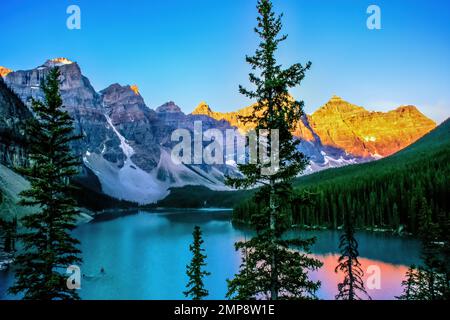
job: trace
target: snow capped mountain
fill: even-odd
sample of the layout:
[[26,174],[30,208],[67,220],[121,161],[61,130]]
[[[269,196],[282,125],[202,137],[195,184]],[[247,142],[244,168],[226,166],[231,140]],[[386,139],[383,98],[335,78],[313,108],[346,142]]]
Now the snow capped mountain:
[[192,132],[194,121],[202,119],[205,130],[211,128],[230,129],[229,124],[203,116],[185,115],[175,103],[170,102],[158,108],[156,112],[146,105],[136,86],[113,84],[99,92],[95,91],[87,78],[83,76],[77,63],[63,58],[49,60],[41,66],[31,70],[12,72],[5,77],[5,82],[20,98],[24,103],[30,106],[30,97],[42,100],[43,94],[39,85],[51,67],[58,65],[61,73],[61,94],[64,105],[74,119],[74,126],[77,133],[82,134],[85,138],[73,144],[74,151],[82,156],[84,165],[95,173],[104,193],[120,199],[142,203],[154,202],[166,196],[170,187],[188,185],[204,185],[214,189],[226,189],[223,184],[224,174],[236,169],[222,165],[215,168],[205,165],[175,165],[170,158],[171,147],[175,144],[169,139],[174,129],[184,128]]
[[92,170],[97,176],[101,183],[103,192],[119,199],[124,199],[138,203],[143,204],[152,202],[156,199],[160,199],[167,195],[167,189],[162,186],[155,177],[156,176],[143,170],[133,162],[132,158],[135,153],[133,148],[114,126],[110,117],[105,115],[109,128],[113,130],[120,142],[120,147],[125,157],[121,166],[114,165],[114,163],[110,162],[100,155],[96,153],[86,152],[83,158],[84,164]]
[[[94,173],[104,193],[116,198],[144,204],[154,202],[167,196],[169,188],[190,185],[202,185],[214,190],[226,190],[223,176],[239,174],[234,160],[227,159],[225,164],[212,165],[202,164],[175,164],[171,158],[171,149],[177,142],[171,141],[171,134],[176,129],[186,129],[191,135],[194,131],[194,121],[201,121],[203,130],[217,129],[224,133],[227,129],[238,128],[240,132],[245,132],[252,126],[240,123],[239,116],[253,112],[253,105],[235,112],[223,113],[213,111],[204,101],[190,114],[185,115],[174,102],[168,102],[152,111],[146,104],[135,85],[122,85],[115,83],[97,93],[77,64],[65,58],[50,59],[41,66],[31,70],[5,72],[4,80],[8,87],[16,93],[25,104],[30,105],[30,97],[40,99],[44,96],[39,85],[51,67],[58,66],[61,73],[61,94],[64,105],[74,119],[75,131],[85,136],[82,140],[73,144],[73,149],[83,160],[84,165]],[[334,96],[330,101],[311,116],[304,116],[297,125],[293,136],[301,140],[300,149],[311,161],[306,173],[324,169],[373,160],[396,151],[415,140],[433,128],[435,124],[412,107],[401,107],[389,113],[370,113],[363,108],[354,106]]]

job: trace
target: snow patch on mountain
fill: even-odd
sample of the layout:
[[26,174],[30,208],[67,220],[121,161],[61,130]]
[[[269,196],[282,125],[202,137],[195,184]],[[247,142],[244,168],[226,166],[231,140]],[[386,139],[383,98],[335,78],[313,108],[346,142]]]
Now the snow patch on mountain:
[[161,148],[161,155],[158,165],[150,173],[143,170],[133,162],[132,157],[135,153],[133,148],[113,124],[111,118],[105,114],[108,124],[117,136],[120,141],[120,146],[126,158],[122,167],[119,168],[116,164],[110,162],[104,159],[101,155],[87,151],[83,158],[85,165],[93,171],[99,179],[104,193],[116,198],[143,204],[153,203],[168,196],[170,187],[181,187],[187,185],[203,185],[215,190],[227,190],[222,181],[223,173],[214,168],[207,172],[198,167],[175,164],[171,158],[169,150]]
[[213,166],[209,167],[210,170],[208,172],[197,166],[194,165],[190,166],[183,164],[175,164],[172,160],[169,150],[161,148],[161,156],[158,165],[154,170],[156,175],[167,184],[167,187],[181,187],[187,185],[203,185],[214,190],[226,190],[229,189],[223,185],[223,173],[218,170]]
[[335,158],[328,155],[324,152],[320,152],[323,156],[323,162],[314,161],[310,161],[309,165],[305,168],[304,175],[310,174],[319,171],[331,168],[335,168],[350,165],[359,163],[364,161],[359,160],[355,158],[351,158],[345,159],[344,157],[340,156],[339,158]]
[[105,115],[107,121],[111,128],[116,134],[120,141],[120,147],[127,158],[120,169],[114,164],[106,160],[101,156],[95,153],[91,153],[87,152],[83,158],[85,165],[95,172],[101,183],[103,192],[116,198],[143,204],[151,203],[157,200],[164,198],[168,193],[167,189],[162,187],[154,175],[146,172],[133,163],[131,158],[134,153],[133,148],[128,144],[126,140],[115,127],[109,117]]
[[111,129],[112,129],[119,139],[120,143],[120,147],[127,158],[127,159],[131,161],[131,157],[133,156],[134,152],[133,148],[131,147],[123,136],[115,127],[112,122],[111,118],[107,115],[105,113],[105,117],[107,121],[107,122]]

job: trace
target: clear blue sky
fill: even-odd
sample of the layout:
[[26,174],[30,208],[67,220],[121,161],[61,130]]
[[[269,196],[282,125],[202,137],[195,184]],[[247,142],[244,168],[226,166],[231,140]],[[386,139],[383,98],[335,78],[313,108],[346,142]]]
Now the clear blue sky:
[[[250,103],[238,93],[238,84],[247,84],[248,67],[244,60],[245,54],[252,54],[258,41],[253,31],[256,15],[255,0],[188,0],[68,1],[64,0],[44,1],[26,0],[8,1],[2,0],[0,26],[1,38],[0,65],[16,70],[36,67],[49,58],[63,56],[78,62],[97,91],[112,83],[137,84],[147,104],[154,108],[169,100],[175,101],[185,112],[190,112],[202,99],[218,111],[231,111]],[[283,64],[312,61],[312,70],[307,74],[302,87],[292,93],[306,102],[306,112],[311,113],[328,100],[332,94],[337,94],[349,101],[372,110],[390,110],[402,104],[415,104],[428,116],[439,122],[448,117],[450,106],[450,1],[411,0],[407,1],[389,0],[341,0],[320,1],[316,0],[274,0],[276,10],[285,14],[284,20],[285,30],[289,37],[280,51],[279,58]],[[381,9],[382,30],[367,30],[366,25],[366,9],[371,4],[377,4]],[[81,7],[81,30],[67,30],[66,25],[66,7],[75,3]]]

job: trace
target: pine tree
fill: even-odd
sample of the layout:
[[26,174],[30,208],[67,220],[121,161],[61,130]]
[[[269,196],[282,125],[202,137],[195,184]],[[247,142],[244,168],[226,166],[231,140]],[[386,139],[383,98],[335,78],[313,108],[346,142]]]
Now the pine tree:
[[426,284],[424,287],[430,300],[434,300],[437,296],[436,279],[436,274],[440,268],[440,248],[436,244],[438,241],[438,225],[432,221],[432,212],[427,203],[426,199],[422,198],[420,202],[419,217],[419,234],[422,244],[422,258],[424,265],[424,271],[426,274]]
[[9,252],[10,240],[9,242],[8,236],[8,232],[7,228],[8,222],[0,218],[0,236],[1,242],[3,245],[3,251],[8,252]]
[[4,249],[5,253],[11,253],[15,252],[16,248],[15,244],[16,240],[17,224],[17,219],[15,216],[11,222],[4,221],[0,221],[0,229],[4,229],[4,237],[3,241],[4,245]]
[[202,234],[201,230],[199,226],[195,226],[193,233],[193,242],[189,248],[193,255],[190,265],[186,266],[187,270],[186,273],[189,278],[189,281],[187,285],[187,291],[183,292],[186,297],[190,297],[194,300],[200,300],[209,295],[208,290],[206,290],[203,282],[203,278],[210,275],[210,273],[202,269],[206,266],[205,259],[207,258],[201,245],[205,242],[202,239]]
[[67,288],[65,271],[68,266],[80,263],[78,241],[71,236],[71,232],[75,227],[75,221],[78,213],[75,207],[76,203],[69,195],[72,188],[69,184],[69,179],[77,173],[78,158],[71,154],[70,142],[80,138],[73,134],[72,120],[63,106],[59,90],[59,72],[58,68],[52,68],[41,85],[44,95],[43,101],[32,100],[32,108],[36,117],[27,124],[26,133],[30,140],[30,151],[31,166],[20,170],[30,180],[31,188],[22,192],[21,206],[33,206],[39,209],[37,213],[26,216],[21,220],[27,232],[20,235],[23,245],[22,251],[16,258],[16,281],[9,291],[14,294],[22,293],[24,299],[42,300],[79,299],[76,291]]
[[[428,204],[427,200],[423,197],[420,201],[419,212],[419,234],[422,244],[422,252],[421,257],[422,261],[422,265],[417,268],[410,267],[406,275],[406,281],[401,282],[404,289],[403,294],[397,298],[405,300],[436,300],[449,299],[449,280],[447,260],[446,256],[447,236],[441,232],[446,229],[448,224],[443,221],[440,227],[432,218],[433,214],[431,209]],[[440,241],[440,238],[445,241],[442,245]]]
[[442,210],[439,214],[439,224],[441,231],[440,236],[444,243],[442,247],[442,271],[444,279],[443,280],[443,296],[445,300],[450,300],[450,220],[447,213]]
[[[276,300],[280,298],[314,298],[320,282],[309,281],[307,272],[321,267],[321,262],[308,256],[310,246],[314,240],[285,239],[281,236],[287,230],[292,212],[291,204],[293,197],[291,180],[304,170],[307,164],[306,157],[296,149],[300,141],[293,139],[291,132],[303,113],[303,102],[294,100],[289,94],[288,90],[299,85],[303,79],[306,71],[311,67],[309,61],[304,68],[301,64],[295,64],[286,69],[277,64],[275,55],[279,46],[288,36],[280,34],[282,27],[281,16],[275,16],[271,0],[259,0],[257,4],[258,16],[255,31],[261,40],[259,47],[254,55],[246,57],[246,61],[251,65],[253,72],[249,74],[250,82],[256,87],[253,91],[240,86],[240,93],[257,101],[253,115],[239,117],[243,123],[254,123],[257,134],[264,130],[278,129],[279,147],[277,151],[271,149],[272,136],[257,138],[264,141],[268,152],[278,152],[279,164],[275,172],[265,172],[269,164],[259,160],[254,163],[239,165],[239,169],[243,176],[239,178],[228,178],[227,183],[235,188],[248,188],[258,185],[262,186],[255,195],[255,202],[262,206],[260,212],[252,215],[252,223],[258,233],[249,241],[236,243],[236,249],[242,251],[244,258],[239,272],[234,279],[228,281],[229,288],[228,297],[240,299],[265,298]],[[291,250],[289,246],[297,246],[303,253]]]
[[419,275],[415,265],[411,265],[406,273],[405,277],[406,279],[402,281],[402,285],[403,289],[402,295],[395,297],[400,300],[415,300],[417,299],[419,280]]
[[338,293],[335,298],[345,300],[362,300],[362,294],[366,297],[370,299],[370,297],[364,287],[363,277],[364,273],[358,260],[359,253],[358,250],[358,243],[354,236],[353,217],[351,214],[346,214],[344,224],[344,232],[341,236],[339,246],[341,253],[335,272],[341,271],[345,274],[343,282],[338,284]]
[[439,300],[445,298],[449,285],[445,272],[446,268],[444,254],[445,245],[442,245],[440,241],[440,228],[445,227],[446,226],[440,226],[435,222],[433,220],[433,213],[426,199],[424,196],[420,202],[419,217],[419,234],[422,244],[422,258],[423,264],[422,268],[424,275],[424,282],[421,283],[421,298],[428,300]]
[[11,246],[12,252],[15,252],[16,250],[17,231],[18,227],[18,221],[17,216],[14,216],[14,217],[11,223]]
[[396,233],[400,231],[400,218],[398,210],[398,207],[396,203],[394,203],[392,210],[392,226]]

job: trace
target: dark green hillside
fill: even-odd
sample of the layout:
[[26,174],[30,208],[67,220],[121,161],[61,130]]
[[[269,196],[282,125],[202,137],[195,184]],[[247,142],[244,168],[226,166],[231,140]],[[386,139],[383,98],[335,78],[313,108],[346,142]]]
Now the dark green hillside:
[[[407,148],[387,158],[374,162],[326,170],[296,179],[294,185],[298,191],[306,190],[313,193],[311,205],[293,208],[293,223],[313,226],[319,225],[333,228],[342,225],[342,214],[349,210],[354,211],[358,217],[358,226],[396,229],[401,225],[405,226],[409,232],[416,232],[420,211],[431,209],[436,220],[448,218],[450,207],[448,197],[450,186],[448,179],[450,175],[450,120],[447,120],[437,128]],[[166,207],[234,207],[234,221],[248,221],[249,212],[258,210],[257,205],[246,201],[251,195],[253,191],[243,191],[227,192],[213,191],[201,186],[188,186],[181,188],[172,188],[169,196],[158,202],[157,206]]]
[[361,176],[365,176],[368,172],[373,170],[379,172],[386,170],[389,166],[397,167],[401,167],[407,164],[415,162],[421,157],[429,158],[431,154],[438,153],[444,150],[449,150],[450,146],[450,117],[436,128],[413,144],[393,155],[384,159],[378,161],[361,164],[326,170],[310,175],[298,178],[295,183],[296,186],[306,186],[320,182],[339,180],[341,177],[346,179],[351,177],[356,178]]
[[[307,191],[312,193],[312,204],[293,207],[293,223],[312,226],[319,225],[330,227],[336,227],[342,224],[342,215],[349,211],[354,212],[358,219],[358,227],[392,228],[396,229],[401,225],[405,226],[408,231],[416,233],[417,229],[419,216],[422,211],[432,209],[434,221],[448,219],[450,208],[449,194],[450,186],[449,178],[450,174],[450,120],[448,119],[437,128],[409,147],[387,158],[374,162],[327,170],[297,179],[294,186],[300,191]],[[235,210],[234,215],[236,220],[248,220],[248,211],[257,210],[252,204],[242,203]]]
[[187,186],[183,187],[170,189],[170,194],[165,199],[158,201],[156,206],[160,207],[181,208],[200,208],[204,207],[215,208],[233,208],[244,199],[249,198],[253,191],[214,191],[202,186]]

